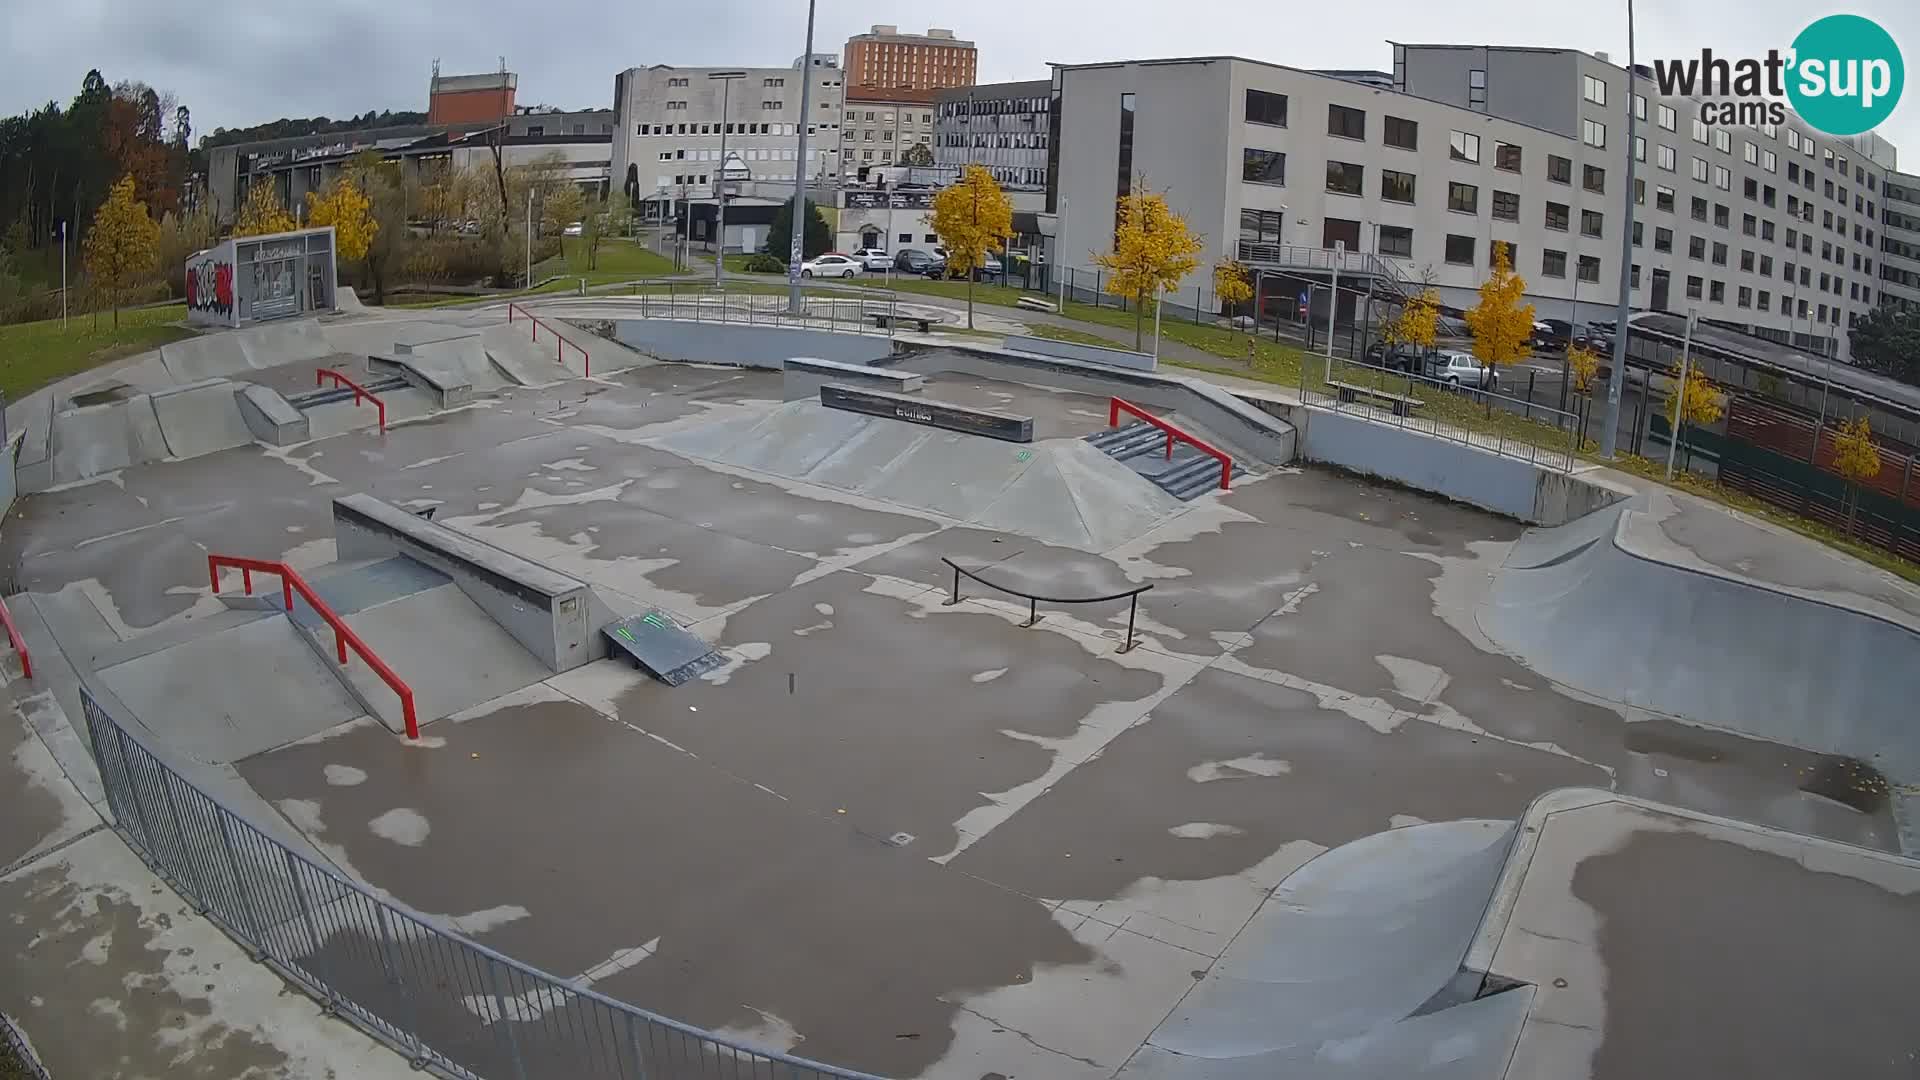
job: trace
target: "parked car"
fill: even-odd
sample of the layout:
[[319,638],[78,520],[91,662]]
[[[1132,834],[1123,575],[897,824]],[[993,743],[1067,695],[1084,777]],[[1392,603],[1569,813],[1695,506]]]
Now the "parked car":
[[875,248],[862,248],[853,252],[851,258],[861,263],[866,272],[885,272],[894,265],[893,257],[883,249]]
[[863,264],[848,256],[836,253],[827,253],[802,263],[801,270],[801,277],[831,277],[852,278],[862,272]]
[[1470,353],[1454,350],[1439,350],[1428,356],[1426,370],[1427,377],[1452,386],[1480,390],[1492,390],[1497,388],[1498,374],[1495,369]]
[[[1004,275],[1004,267],[998,257],[990,252],[984,255],[983,263],[975,269],[974,280],[998,280]],[[955,280],[961,280],[965,275],[957,269],[949,268],[944,251],[936,248],[943,271],[941,276]]]
[[898,272],[914,274],[931,274],[935,265],[943,265],[943,261],[937,261],[925,251],[918,249],[904,249],[894,254],[893,267]]
[[1390,344],[1376,341],[1367,349],[1366,358],[1368,363],[1397,371],[1418,372],[1422,367],[1422,349],[1418,346],[1407,344]]
[[563,236],[568,237],[579,237],[583,235],[584,222],[576,221],[565,226],[562,231]]

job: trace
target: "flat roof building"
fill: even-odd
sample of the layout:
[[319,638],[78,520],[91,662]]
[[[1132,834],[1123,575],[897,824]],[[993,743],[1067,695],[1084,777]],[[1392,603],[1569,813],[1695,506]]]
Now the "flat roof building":
[[853,36],[847,41],[843,54],[848,84],[855,87],[867,86],[921,90],[971,85],[977,76],[977,50],[973,42],[957,39],[951,30],[933,28],[922,34],[902,34],[895,25],[875,24],[868,33]]

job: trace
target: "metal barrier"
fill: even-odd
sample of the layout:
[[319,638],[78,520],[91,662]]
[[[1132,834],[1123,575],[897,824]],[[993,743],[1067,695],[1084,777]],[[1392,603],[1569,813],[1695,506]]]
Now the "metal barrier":
[[508,320],[510,325],[516,320],[516,314],[529,320],[532,325],[531,339],[537,344],[540,329],[544,324],[552,337],[556,339],[556,363],[564,367],[564,349],[570,346],[581,355],[583,363],[583,377],[591,377],[590,357],[586,350],[563,335],[526,308],[516,303],[509,302],[508,307]]
[[145,861],[195,907],[262,961],[309,990],[325,1007],[407,1054],[415,1067],[431,1067],[464,1080],[524,1080],[552,1077],[650,1080],[752,1077],[770,1080],[877,1080],[881,1078],[754,1048],[581,988],[448,931],[295,853],[180,776],[82,689],[88,732],[116,829]]
[[342,385],[353,390],[356,408],[364,399],[372,401],[378,409],[378,420],[381,431],[385,432],[387,428],[385,404],[380,398],[337,370],[328,368],[322,368],[316,371],[316,386],[323,386],[330,376],[337,385]]
[[[1300,391],[1302,403],[1441,438],[1568,473],[1576,464],[1581,428],[1576,414],[1489,391],[1478,390],[1408,372],[1333,358],[1307,356],[1302,358]],[[1440,419],[1431,412],[1460,411],[1455,402],[1470,402],[1475,412],[1484,406],[1488,421],[1462,416],[1459,422]]]
[[1171,459],[1176,441],[1185,442],[1221,462],[1220,490],[1230,490],[1232,459],[1222,451],[1135,405],[1117,397],[1111,397],[1109,427],[1118,426],[1120,414],[1124,411],[1166,434],[1166,457]]
[[[681,288],[672,283],[630,282],[630,297],[639,299],[642,319],[674,319],[721,324],[741,324],[774,327],[823,329],[828,331],[892,336],[897,313],[895,298],[834,298],[811,293],[804,295],[801,314],[795,315],[787,310],[788,299],[783,289],[778,295],[737,292],[716,294],[705,287]],[[872,326],[866,321],[882,315]]]
[[[32,1051],[25,1037],[4,1013],[0,1013],[0,1066],[8,1064],[9,1055],[24,1071],[23,1075],[38,1080],[51,1080],[50,1074]],[[0,1067],[0,1073],[10,1076],[14,1073]]]
[[21,657],[24,678],[32,679],[32,665],[29,652],[23,636],[18,630],[4,601],[0,599],[0,622],[3,622],[10,645]]
[[1026,592],[990,581],[980,576],[978,572],[963,568],[949,558],[942,557],[942,561],[955,571],[951,597],[943,606],[955,606],[963,599],[959,590],[962,575],[996,590],[1030,600],[1030,618],[1021,626],[1030,628],[1038,622],[1037,605],[1039,601],[1063,604],[1084,604],[1126,599],[1130,602],[1128,628],[1125,642],[1118,652],[1128,652],[1135,647],[1134,632],[1139,594],[1152,589],[1154,584],[1150,583],[1129,590],[1101,596],[1071,598],[1046,596]]

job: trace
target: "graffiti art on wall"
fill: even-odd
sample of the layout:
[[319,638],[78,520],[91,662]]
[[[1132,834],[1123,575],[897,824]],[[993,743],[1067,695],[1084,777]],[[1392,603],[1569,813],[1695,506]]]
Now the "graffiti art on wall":
[[233,265],[229,262],[209,260],[188,268],[185,281],[187,305],[190,311],[215,313],[224,317],[231,317],[234,302]]

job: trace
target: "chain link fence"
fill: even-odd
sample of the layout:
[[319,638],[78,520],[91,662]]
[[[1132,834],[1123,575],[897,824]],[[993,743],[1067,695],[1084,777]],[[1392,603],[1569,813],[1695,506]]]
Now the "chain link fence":
[[264,962],[309,990],[329,1012],[349,1020],[406,1054],[415,1065],[474,1080],[526,1080],[530,1078],[752,1080],[880,1079],[748,1046],[613,999],[537,970],[437,926],[293,852],[179,775],[83,690],[83,712],[116,829],[136,852],[198,910]]

